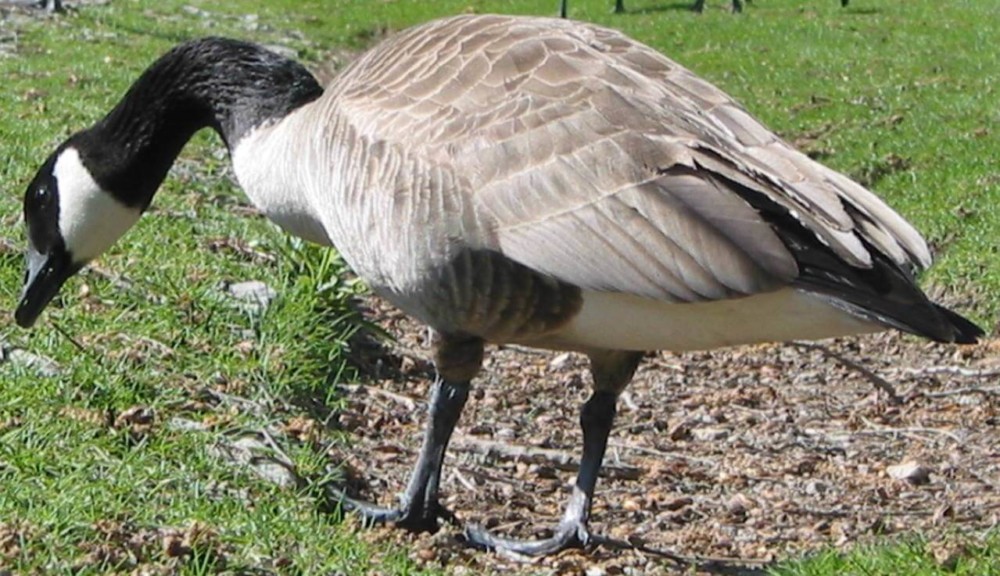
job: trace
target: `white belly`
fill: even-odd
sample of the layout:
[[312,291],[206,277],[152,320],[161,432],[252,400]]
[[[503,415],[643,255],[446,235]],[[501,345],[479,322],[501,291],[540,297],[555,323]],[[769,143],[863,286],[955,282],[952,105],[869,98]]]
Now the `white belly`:
[[572,349],[662,350],[675,351],[705,350],[735,345],[803,339],[811,340],[881,331],[886,327],[856,317],[830,304],[823,298],[791,288],[740,298],[700,303],[668,303],[619,293],[583,292],[583,308],[574,319],[557,332],[544,337],[544,345]]

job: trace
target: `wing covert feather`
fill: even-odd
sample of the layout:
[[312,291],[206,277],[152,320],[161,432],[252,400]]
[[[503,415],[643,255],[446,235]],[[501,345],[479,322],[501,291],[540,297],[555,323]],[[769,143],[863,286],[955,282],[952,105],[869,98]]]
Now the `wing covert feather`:
[[612,30],[574,22],[494,16],[460,16],[407,30],[367,54],[342,74],[333,95],[362,136],[405,146],[409,153],[453,173],[462,188],[435,192],[468,196],[488,230],[476,237],[518,263],[586,289],[615,291],[672,301],[719,299],[776,289],[793,281],[798,272],[797,262],[768,221],[731,188],[738,185],[762,194],[784,209],[849,266],[872,267],[874,249],[905,269],[920,269],[931,263],[927,245],[917,232],[870,191],[799,153],[759,123],[727,95],[661,54]]

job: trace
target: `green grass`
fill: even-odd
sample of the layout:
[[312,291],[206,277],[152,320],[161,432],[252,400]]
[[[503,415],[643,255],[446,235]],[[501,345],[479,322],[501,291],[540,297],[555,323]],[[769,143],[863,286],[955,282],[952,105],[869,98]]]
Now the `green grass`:
[[[87,273],[69,283],[34,331],[16,330],[8,312],[0,328],[0,342],[56,360],[62,371],[51,378],[13,362],[0,363],[0,568],[38,574],[128,572],[134,563],[171,567],[186,574],[263,570],[289,574],[368,573],[380,559],[382,574],[422,573],[403,550],[360,540],[353,529],[338,524],[310,489],[284,490],[222,462],[205,447],[237,431],[263,429],[338,403],[330,383],[355,378],[344,344],[358,323],[344,303],[360,286],[336,278],[341,265],[334,254],[296,243],[262,219],[234,215],[246,201],[226,177],[228,162],[215,135],[201,134],[191,143],[147,216],[98,265],[110,274]],[[1000,54],[996,2],[921,0],[891,3],[857,0],[845,11],[833,0],[759,0],[738,18],[716,8],[699,17],[662,0],[630,0],[628,15],[610,15],[611,0],[573,0],[572,16],[614,26],[656,47],[733,94],[771,127],[813,149],[827,164],[864,180],[925,232],[936,248],[938,263],[925,280],[966,295],[972,312],[984,322],[1000,311],[1000,211],[995,208],[1000,196]],[[20,195],[37,166],[61,139],[99,118],[149,62],[179,40],[215,33],[292,47],[314,66],[344,49],[360,49],[386,31],[465,10],[554,15],[558,0],[296,1],[117,0],[103,6],[86,6],[64,17],[33,22],[4,21],[0,33],[17,27],[17,56],[0,58],[0,172],[4,188],[0,201],[0,301],[7,312],[15,307],[21,279]],[[779,575],[945,573],[920,544],[907,543],[840,554],[828,553],[777,569]],[[280,294],[263,315],[242,310],[221,297],[220,283],[262,279]],[[289,457],[314,480],[337,473],[326,468],[322,444],[345,440],[326,430],[317,444],[291,445]],[[955,573],[982,574],[995,564],[1000,547],[994,537],[961,558]],[[167,554],[159,540],[167,528],[189,529],[193,525],[208,529],[185,556]],[[157,414],[151,432],[114,420],[133,406],[147,406]],[[250,400],[260,411],[225,403],[198,404],[204,387]],[[170,425],[177,418],[206,423],[207,431],[191,433]],[[258,258],[218,245],[220,239],[249,246]]]
[[985,538],[973,540],[957,536],[940,544],[930,543],[915,538],[891,544],[858,546],[848,553],[824,552],[806,560],[789,562],[772,571],[773,576],[893,576],[904,574],[911,576],[936,576],[941,575],[970,576],[987,576],[1000,574],[1000,538],[996,533]]

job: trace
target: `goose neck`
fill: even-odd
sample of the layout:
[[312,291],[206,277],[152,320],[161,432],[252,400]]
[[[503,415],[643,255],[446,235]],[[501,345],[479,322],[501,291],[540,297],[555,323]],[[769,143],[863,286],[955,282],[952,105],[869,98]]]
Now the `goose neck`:
[[108,115],[89,129],[76,135],[71,143],[80,149],[82,160],[101,187],[115,195],[127,205],[145,208],[183,147],[198,130],[209,127],[216,131],[231,151],[254,128],[282,118],[295,109],[319,97],[323,92],[315,78],[300,64],[254,44],[220,38],[206,38],[179,45],[163,56],[145,71]]

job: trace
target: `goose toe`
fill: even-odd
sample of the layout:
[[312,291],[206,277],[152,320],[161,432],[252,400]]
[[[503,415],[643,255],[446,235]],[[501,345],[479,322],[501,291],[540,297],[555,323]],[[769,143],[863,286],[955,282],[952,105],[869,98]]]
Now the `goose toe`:
[[404,502],[397,508],[384,507],[370,502],[349,497],[337,490],[333,490],[334,499],[341,511],[353,514],[360,518],[364,526],[369,527],[382,524],[392,524],[413,533],[435,533],[441,528],[441,520],[460,527],[460,523],[454,512],[448,509],[435,500],[429,503],[410,503]]
[[551,537],[537,540],[524,540],[507,538],[495,535],[480,525],[470,523],[465,529],[464,536],[467,543],[474,547],[486,550],[511,552],[522,555],[539,557],[551,555],[567,549],[583,548],[591,543],[592,539],[590,532],[581,520],[559,523]]

